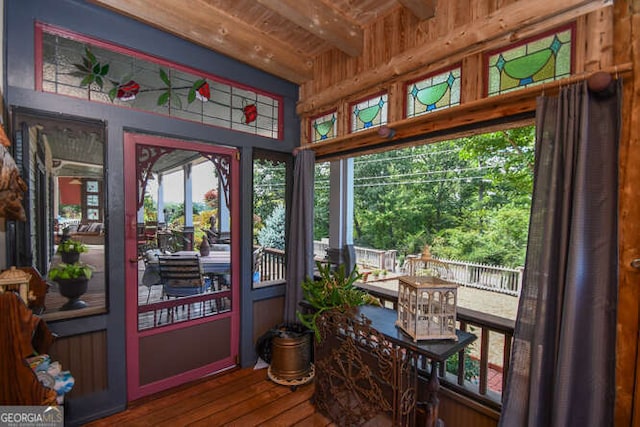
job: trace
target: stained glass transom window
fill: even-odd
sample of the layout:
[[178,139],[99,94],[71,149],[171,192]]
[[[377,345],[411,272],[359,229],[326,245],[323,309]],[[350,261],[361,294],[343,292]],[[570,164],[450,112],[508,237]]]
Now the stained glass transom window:
[[569,76],[572,69],[572,51],[573,27],[569,27],[501,51],[489,54],[488,61],[488,96],[495,95],[528,86]]
[[351,106],[351,132],[358,132],[370,128],[380,126],[387,123],[388,118],[388,95],[385,93],[360,102],[356,103]]
[[279,140],[282,127],[280,123],[282,99],[238,84],[188,68],[96,41],[45,26],[42,30],[42,50],[41,65],[42,71],[41,90],[48,92],[157,113],[210,125],[254,134]]
[[335,110],[333,112],[322,115],[311,120],[311,143],[327,140],[336,137],[337,133],[337,114]]
[[445,108],[460,104],[460,82],[461,68],[459,67],[427,77],[409,84],[406,87],[407,100],[406,111],[406,117],[412,117],[424,114],[438,109]]

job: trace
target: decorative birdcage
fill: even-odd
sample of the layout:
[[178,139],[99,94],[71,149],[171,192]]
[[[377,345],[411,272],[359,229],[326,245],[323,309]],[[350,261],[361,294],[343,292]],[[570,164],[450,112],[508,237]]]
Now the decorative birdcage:
[[399,278],[398,309],[398,318],[395,324],[415,340],[427,340],[446,339],[457,340],[456,329],[457,284],[432,276],[403,276]]

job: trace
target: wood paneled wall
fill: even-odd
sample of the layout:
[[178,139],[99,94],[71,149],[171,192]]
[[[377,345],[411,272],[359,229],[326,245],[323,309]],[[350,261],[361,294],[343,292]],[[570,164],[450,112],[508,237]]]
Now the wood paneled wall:
[[284,297],[277,297],[275,298],[255,301],[253,305],[253,342],[256,343],[259,337],[266,333],[271,328],[283,322],[284,304]]
[[75,384],[68,396],[73,398],[88,395],[95,392],[108,390],[108,380],[106,330],[84,334],[57,338],[50,351],[51,358],[60,362],[63,370],[70,371],[75,380]]
[[620,263],[618,309],[618,323],[616,353],[616,393],[615,426],[640,426],[640,381],[638,369],[640,362],[638,342],[640,315],[640,271],[631,267],[631,261],[640,257],[640,169],[640,132],[640,43],[640,0],[615,2],[614,38],[614,58],[616,62],[631,61],[634,71],[630,77],[624,79],[624,86],[622,116],[622,129],[620,143],[620,155],[619,188],[620,194],[619,209]]
[[[335,48],[319,56],[314,69],[314,79],[302,85],[297,109],[302,118],[301,129],[301,144],[309,142],[309,118],[336,108],[341,116],[347,116],[349,103],[383,90],[389,93],[389,123],[402,120],[404,100],[403,86],[405,82],[459,63],[462,67],[461,104],[483,100],[485,87],[484,52],[506,46],[572,22],[576,25],[574,73],[579,74],[613,66],[613,7],[601,5],[575,9],[571,12],[556,13],[551,16],[534,21],[519,7],[530,8],[534,5],[527,1],[466,0],[453,2],[437,0],[436,17],[421,22],[404,8],[396,8],[365,28],[365,49],[360,57],[350,57]],[[347,119],[339,120],[338,135],[348,137]]]
[[460,395],[448,389],[441,387],[439,393],[440,404],[439,409],[439,416],[444,422],[446,426],[496,427],[498,424],[500,413],[479,404],[473,400]]

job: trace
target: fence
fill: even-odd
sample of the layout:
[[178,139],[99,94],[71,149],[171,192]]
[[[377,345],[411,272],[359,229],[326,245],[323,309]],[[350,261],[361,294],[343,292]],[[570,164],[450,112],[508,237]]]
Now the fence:
[[[454,260],[433,258],[446,264],[450,270],[449,279],[461,285],[503,293],[516,296],[520,295],[524,268],[512,268]],[[392,272],[397,271],[396,263],[397,255],[397,250],[380,250],[355,246],[356,264],[365,268],[382,269]],[[329,247],[328,241],[314,241],[314,254],[316,258],[324,258]],[[406,263],[400,269],[402,273],[408,274],[408,269]]]
[[[366,268],[384,269],[392,272],[396,271],[397,265],[397,250],[382,250],[353,246],[356,254],[356,264]],[[326,241],[314,241],[314,256],[317,258],[324,259],[330,244]]]
[[450,271],[448,279],[462,285],[482,289],[495,291],[511,295],[518,296],[521,290],[524,268],[520,267],[514,269],[505,267],[443,259],[438,260],[446,263]]

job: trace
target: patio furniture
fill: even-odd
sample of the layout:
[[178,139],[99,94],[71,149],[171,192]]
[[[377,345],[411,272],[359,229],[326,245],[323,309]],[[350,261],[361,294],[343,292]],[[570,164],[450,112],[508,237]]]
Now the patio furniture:
[[141,282],[143,286],[148,287],[148,293],[146,303],[149,303],[150,296],[153,286],[162,285],[162,280],[159,273],[158,269],[154,268],[149,269],[149,263],[155,263],[157,266],[159,256],[162,252],[158,249],[151,249],[147,250],[142,258],[145,268]]
[[168,297],[182,297],[196,295],[205,292],[210,287],[210,283],[204,279],[199,257],[196,255],[191,256],[181,255],[159,255],[158,260],[160,278],[164,288],[164,295]]

